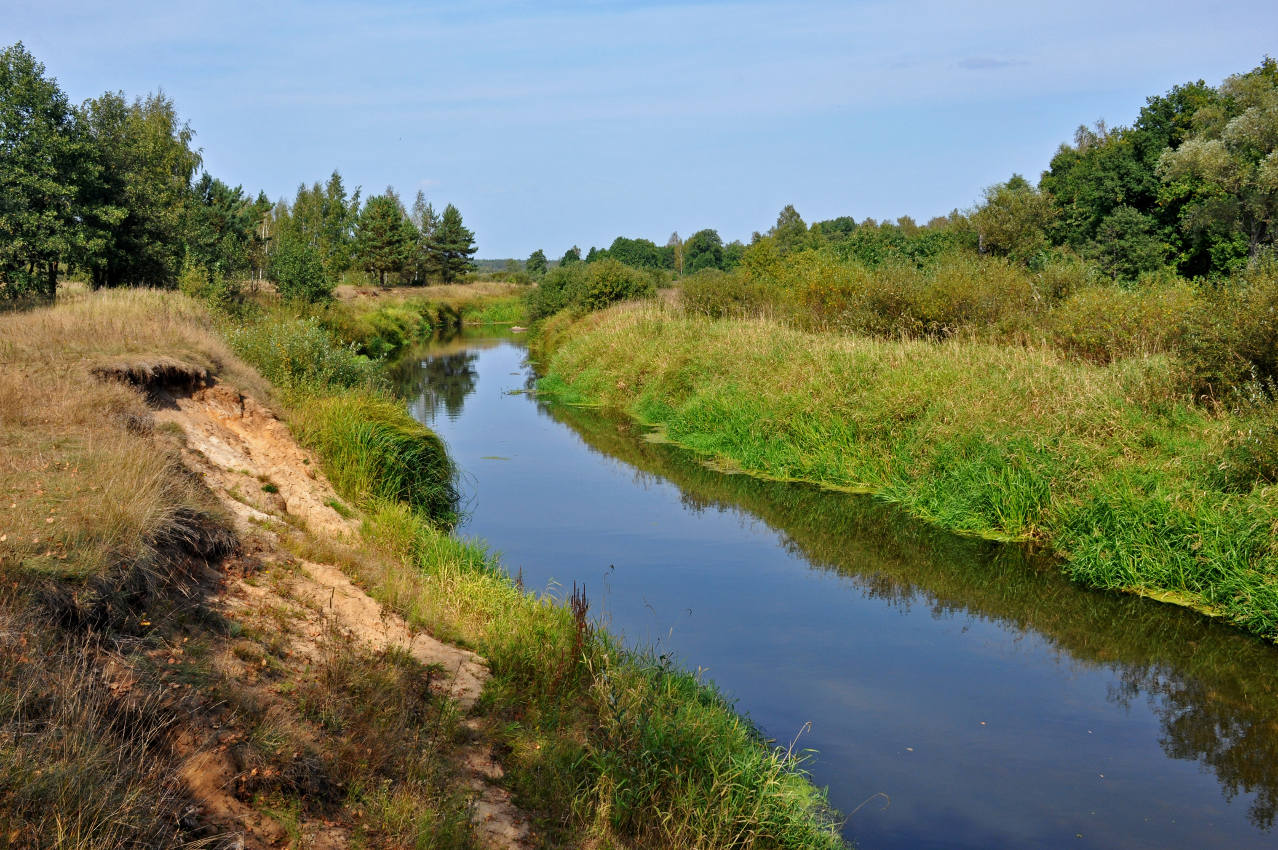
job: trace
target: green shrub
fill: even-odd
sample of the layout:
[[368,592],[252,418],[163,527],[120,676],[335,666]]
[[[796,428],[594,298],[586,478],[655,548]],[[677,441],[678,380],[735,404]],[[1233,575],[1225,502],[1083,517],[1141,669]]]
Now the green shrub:
[[601,309],[615,302],[652,295],[655,290],[654,279],[643,271],[629,267],[615,260],[610,258],[590,263],[573,263],[566,266],[559,266],[547,273],[538,286],[527,293],[526,300],[529,319],[536,320],[545,318],[569,307],[579,307],[589,311]]
[[558,266],[547,272],[538,285],[527,292],[526,303],[529,319],[536,320],[548,317],[568,307],[572,302],[572,293],[580,286],[580,282],[587,274],[586,264],[575,263],[564,266]]
[[1218,465],[1214,472],[1216,485],[1227,491],[1246,492],[1258,485],[1278,484],[1278,405],[1274,405],[1264,414],[1237,423],[1237,427],[1226,440]]
[[279,245],[271,256],[268,268],[268,275],[275,284],[278,292],[285,299],[313,302],[331,299],[335,284],[326,271],[322,258],[316,249],[297,240],[286,240]]
[[617,302],[652,295],[655,289],[652,279],[642,271],[627,266],[610,258],[587,265],[587,274],[580,283],[581,287],[574,300],[588,310],[598,310]]
[[262,375],[278,387],[288,390],[336,388],[347,388],[378,383],[378,363],[356,352],[351,346],[338,343],[314,318],[265,320],[246,325],[229,332],[228,339],[237,353],[256,367]]
[[1154,286],[1128,290],[1113,286],[1092,286],[1079,290],[1052,309],[1043,319],[1043,325],[1052,344],[1076,356],[1102,364],[1134,355],[1174,351],[1180,346],[1191,318],[1199,308],[1198,297],[1191,286],[1180,284],[1172,286]]
[[245,293],[240,283],[223,275],[213,273],[201,264],[187,257],[178,276],[178,290],[191,297],[200,300],[220,311],[233,314],[239,312],[245,302]]
[[825,251],[795,257],[781,276],[783,285],[799,293],[806,320],[816,328],[887,337],[913,337],[946,338],[966,329],[992,329],[1024,323],[1040,306],[1030,273],[1004,260],[958,253],[946,255],[923,268],[900,260],[885,261],[875,269],[842,262]]
[[457,519],[456,471],[439,436],[413,419],[399,401],[366,391],[356,391],[333,396],[306,398],[299,402],[295,424],[300,440],[321,456],[325,472],[340,494],[352,501],[367,504],[371,499],[404,502],[442,525],[452,525]]
[[727,273],[714,269],[706,269],[682,279],[679,285],[682,305],[687,312],[714,318],[735,317],[756,317],[775,313],[778,303],[775,291],[770,289],[760,280],[738,273]]
[[1223,400],[1235,388],[1242,388],[1248,381],[1278,378],[1278,265],[1265,263],[1238,275],[1238,279],[1206,291],[1200,305],[1188,323],[1184,348],[1184,359],[1191,375],[1196,392]]

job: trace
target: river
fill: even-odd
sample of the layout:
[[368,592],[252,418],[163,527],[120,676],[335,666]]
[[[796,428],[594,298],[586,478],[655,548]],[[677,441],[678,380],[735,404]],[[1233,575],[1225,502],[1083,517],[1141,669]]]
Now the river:
[[527,588],[563,599],[574,583],[585,586],[593,616],[629,645],[671,654],[686,669],[701,669],[769,738],[815,752],[805,766],[847,819],[845,835],[863,848],[1093,847],[1097,848],[1272,847],[1278,785],[1278,650],[1191,612],[1141,599],[1086,591],[1063,581],[1052,563],[1018,548],[944,535],[872,499],[712,471],[681,450],[650,441],[639,428],[604,412],[551,404],[528,393],[533,378],[519,337],[489,331],[416,351],[398,370],[414,415],[440,433],[463,473],[466,518],[458,533],[486,541]]

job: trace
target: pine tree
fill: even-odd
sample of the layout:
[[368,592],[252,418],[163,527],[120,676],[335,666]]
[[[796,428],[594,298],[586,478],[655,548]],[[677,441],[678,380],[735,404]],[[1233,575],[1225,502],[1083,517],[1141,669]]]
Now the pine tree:
[[426,198],[423,192],[419,190],[416,197],[410,218],[417,231],[417,239],[414,250],[414,277],[417,282],[427,284],[433,279],[438,279],[442,273],[434,248],[435,235],[440,225],[440,218]]
[[460,212],[450,203],[445,209],[431,240],[431,254],[435,259],[441,280],[447,284],[459,279],[475,267],[471,259],[476,250],[473,232],[464,227]]
[[355,238],[355,254],[360,264],[365,270],[378,275],[379,285],[385,286],[387,274],[402,271],[410,260],[416,239],[416,230],[408,219],[402,206],[393,191],[389,189],[384,195],[369,198],[359,216]]

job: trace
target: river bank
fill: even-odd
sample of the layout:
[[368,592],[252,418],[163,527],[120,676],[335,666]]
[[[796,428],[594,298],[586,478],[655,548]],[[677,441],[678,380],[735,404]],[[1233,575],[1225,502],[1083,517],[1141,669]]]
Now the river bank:
[[[819,796],[786,753],[775,751],[712,690],[662,661],[627,653],[589,623],[584,596],[568,607],[525,593],[481,546],[451,537],[453,469],[442,447],[387,391],[379,368],[306,318],[268,313],[239,323],[217,320],[201,305],[175,293],[128,292],[85,295],[3,320],[3,493],[12,502],[0,543],[5,575],[15,585],[4,601],[3,685],[17,747],[5,750],[0,822],[16,846],[45,846],[74,813],[77,831],[62,842],[71,847],[145,846],[239,834],[249,846],[324,841],[326,846],[386,842],[432,846],[839,847]],[[301,444],[291,472],[251,464],[252,446],[240,461],[218,453],[237,441],[197,422],[286,423]],[[458,673],[412,649],[424,634],[477,654],[487,671],[478,698],[461,698],[447,685]],[[347,640],[353,625],[335,621],[336,595],[371,603],[405,640]],[[508,795],[525,826],[499,835],[483,787]],[[226,781],[194,782],[191,765],[213,753]],[[198,418],[174,419],[191,401],[206,405]],[[209,328],[224,327],[231,347]]]
[[563,315],[545,323],[533,347],[545,374],[538,389],[560,400],[616,407],[675,442],[726,466],[781,480],[799,480],[873,494],[951,532],[1050,546],[1070,577],[1092,587],[1136,593],[1195,608],[1271,640],[1277,634],[1274,533],[1278,510],[1271,486],[1231,491],[1211,483],[1235,424],[1193,405],[1179,392],[1175,362],[1163,356],[1131,358],[1103,366],[1070,360],[1049,349],[968,342],[892,341],[798,331],[769,320],[705,319],[659,304],[621,306],[580,318]]

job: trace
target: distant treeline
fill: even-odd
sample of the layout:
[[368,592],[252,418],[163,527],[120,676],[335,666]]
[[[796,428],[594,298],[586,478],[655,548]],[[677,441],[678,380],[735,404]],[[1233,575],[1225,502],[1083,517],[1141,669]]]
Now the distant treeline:
[[[893,223],[844,216],[807,225],[791,205],[784,208],[771,230],[753,235],[751,246],[768,239],[779,254],[830,247],[843,258],[874,267],[892,259],[921,263],[956,249],[1003,257],[1036,269],[1065,252],[1091,262],[1115,281],[1134,281],[1151,273],[1201,278],[1231,274],[1273,245],[1278,204],[1278,64],[1267,57],[1258,67],[1212,88],[1200,79],[1150,98],[1130,127],[1079,126],[1072,144],[1063,144],[1035,186],[1019,174],[986,190],[983,199],[969,212],[956,211],[921,225],[906,215]],[[724,244],[718,232],[707,228],[684,240],[675,232],[663,246],[646,239],[619,237],[606,249],[591,248],[584,258],[576,245],[564,254],[559,265],[612,258],[632,268],[690,274],[706,269],[732,270],[744,261],[748,247],[739,242]],[[539,249],[524,263],[534,277],[547,271],[547,256]]]
[[201,151],[191,145],[195,133],[179,116],[172,100],[159,93],[130,101],[120,92],[109,92],[76,106],[20,42],[0,51],[0,302],[54,297],[59,275],[79,274],[95,288],[127,286],[175,287],[219,300],[232,299],[247,276],[274,279],[282,295],[312,299],[328,296],[341,276],[352,270],[364,271],[378,281],[452,281],[468,273],[475,248],[472,235],[451,203],[439,215],[420,193],[410,213],[391,189],[360,204],[360,190],[348,195],[336,171],[325,185],[300,186],[294,201],[272,203],[260,192],[254,197],[202,171]]

